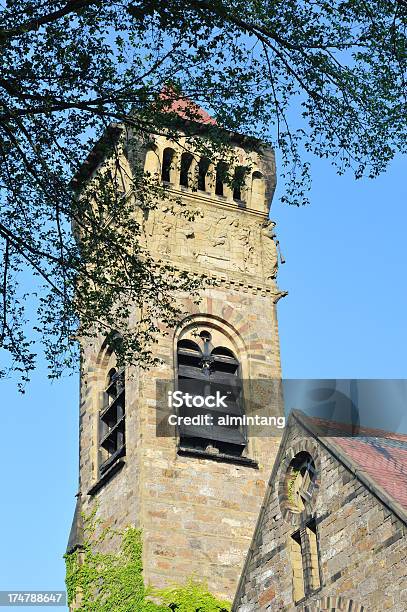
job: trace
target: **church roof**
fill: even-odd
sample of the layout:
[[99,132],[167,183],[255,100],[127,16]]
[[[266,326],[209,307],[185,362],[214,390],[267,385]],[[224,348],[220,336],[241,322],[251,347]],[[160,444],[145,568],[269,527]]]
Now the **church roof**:
[[178,97],[176,93],[170,89],[164,89],[159,96],[163,100],[169,99],[172,102],[163,110],[166,112],[175,112],[181,119],[194,121],[194,122],[206,125],[217,125],[216,120],[203,109],[195,102],[185,96]]
[[[350,435],[344,428],[342,424],[329,422],[314,417],[310,417],[299,411],[293,411],[293,418],[309,431],[338,459],[378,498],[405,522],[407,522],[407,435],[375,429],[359,428],[356,435]],[[329,426],[329,436],[325,435]]]
[[407,512],[407,437],[398,438],[390,434],[389,438],[371,437],[353,439],[349,438],[339,438],[335,440],[345,454],[353,461],[379,486],[391,497],[403,506]]

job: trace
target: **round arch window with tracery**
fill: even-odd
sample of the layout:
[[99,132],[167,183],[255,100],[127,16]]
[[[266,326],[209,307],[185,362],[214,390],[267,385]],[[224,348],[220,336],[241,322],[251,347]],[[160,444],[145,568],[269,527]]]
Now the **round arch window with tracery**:
[[[187,425],[181,424],[179,428],[180,443],[182,447],[194,448],[198,450],[210,449],[216,452],[240,456],[247,445],[246,429],[243,424],[244,406],[240,361],[229,339],[221,332],[208,326],[199,326],[184,332],[178,340],[176,350],[177,376],[178,389],[191,394],[195,397],[219,396],[226,399],[217,406],[205,406],[196,411],[184,405],[180,407],[179,416],[208,415],[212,424],[205,426]],[[227,421],[228,425],[220,424]]]
[[282,509],[285,513],[299,515],[303,513],[312,515],[313,507],[318,489],[318,485],[317,470],[314,459],[308,451],[299,451],[291,460],[282,476],[280,483],[280,493]]

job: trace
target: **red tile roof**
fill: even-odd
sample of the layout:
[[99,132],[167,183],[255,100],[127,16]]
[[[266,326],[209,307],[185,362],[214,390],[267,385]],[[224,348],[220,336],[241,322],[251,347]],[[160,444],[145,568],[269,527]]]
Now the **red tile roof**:
[[407,510],[407,436],[399,436],[390,433],[388,438],[380,437],[336,437],[334,440],[349,457],[375,482],[392,498]]
[[194,121],[198,123],[210,125],[216,125],[216,120],[212,117],[203,109],[197,104],[188,98],[183,96],[177,97],[176,93],[170,89],[163,89],[160,95],[160,99],[164,100],[168,99],[170,102],[168,106],[164,109],[167,112],[175,112],[182,119]]
[[314,417],[310,417],[295,410],[295,417],[311,429],[316,436],[334,452],[339,451],[342,456],[354,465],[356,476],[362,471],[371,484],[373,489],[381,489],[385,496],[397,503],[407,514],[407,435],[375,429],[361,427],[352,435],[349,426]]

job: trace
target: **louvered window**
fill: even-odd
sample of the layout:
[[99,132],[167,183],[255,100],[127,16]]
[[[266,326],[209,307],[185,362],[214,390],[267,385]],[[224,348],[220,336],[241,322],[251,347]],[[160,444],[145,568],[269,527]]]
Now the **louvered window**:
[[103,396],[103,405],[99,421],[100,429],[99,433],[100,439],[100,474],[102,475],[121,457],[125,454],[125,392],[124,371],[118,371],[113,367],[109,372],[107,379],[107,384]]
[[186,425],[182,423],[179,428],[180,443],[182,447],[193,448],[205,450],[210,446],[222,453],[240,456],[247,443],[245,427],[240,424],[242,419],[234,419],[235,422],[229,425],[219,424],[235,417],[242,417],[244,413],[243,397],[239,362],[231,350],[222,346],[212,346],[210,332],[204,331],[200,335],[201,341],[199,346],[197,342],[185,339],[180,341],[177,348],[178,366],[178,389],[195,397],[219,396],[226,398],[224,402],[227,406],[201,407],[189,407],[183,404],[179,411],[179,416],[188,416],[209,415],[212,420],[210,425]]

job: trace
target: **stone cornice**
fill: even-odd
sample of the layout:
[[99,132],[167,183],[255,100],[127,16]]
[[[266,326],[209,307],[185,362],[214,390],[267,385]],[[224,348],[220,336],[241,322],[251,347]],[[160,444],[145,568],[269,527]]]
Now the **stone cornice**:
[[288,291],[280,290],[275,282],[266,285],[261,279],[257,277],[250,281],[246,279],[242,280],[242,273],[236,274],[232,272],[228,271],[228,273],[215,271],[206,272],[202,271],[202,266],[186,264],[183,265],[182,262],[168,261],[162,261],[161,265],[157,264],[155,266],[157,270],[164,268],[167,266],[173,270],[166,270],[166,274],[176,276],[177,274],[186,272],[195,278],[201,278],[208,279],[209,283],[203,285],[202,289],[221,287],[255,295],[269,296],[273,297],[273,303],[277,303],[281,298],[288,295]]
[[201,203],[207,206],[213,207],[220,210],[237,211],[243,215],[253,216],[256,220],[265,221],[269,218],[267,213],[263,211],[258,211],[240,204],[237,201],[228,199],[223,196],[218,196],[209,192],[198,191],[194,191],[188,188],[181,187],[180,190],[170,185],[169,192],[176,198],[181,198],[184,200],[188,199],[192,201],[191,203]]

